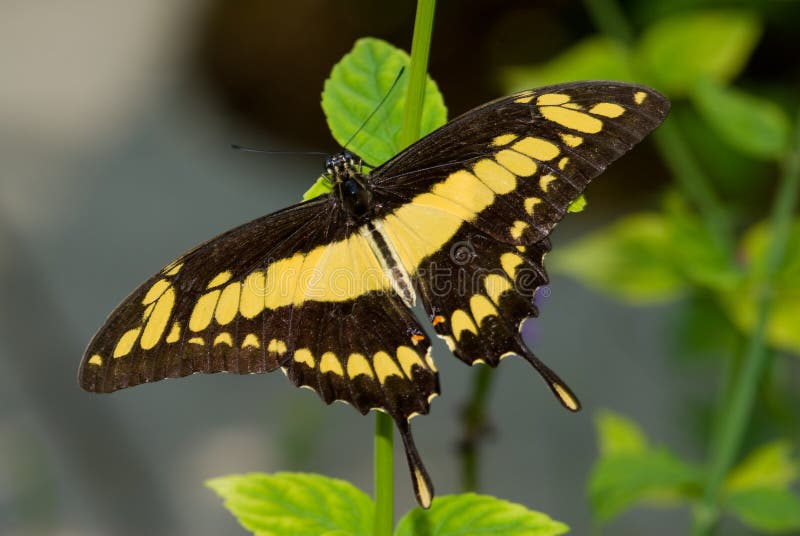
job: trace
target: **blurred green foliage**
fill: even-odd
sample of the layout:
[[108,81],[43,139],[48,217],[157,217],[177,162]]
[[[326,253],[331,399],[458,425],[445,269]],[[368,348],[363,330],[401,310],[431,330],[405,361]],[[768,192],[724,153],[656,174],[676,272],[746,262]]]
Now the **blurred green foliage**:
[[[713,419],[720,419],[735,394],[731,386],[742,369],[743,342],[756,336],[764,289],[769,286],[770,309],[764,337],[772,352],[800,353],[800,220],[794,223],[775,274],[769,267],[769,249],[775,235],[758,200],[768,199],[774,178],[792,157],[790,107],[798,107],[798,96],[781,101],[774,100],[775,84],[749,83],[747,88],[733,84],[745,69],[765,29],[756,5],[751,9],[691,9],[699,2],[685,1],[682,6],[671,6],[666,15],[657,7],[634,39],[618,3],[604,0],[585,1],[601,33],[586,37],[545,64],[509,67],[500,74],[507,90],[581,79],[614,79],[647,83],[673,99],[673,112],[655,138],[662,159],[676,180],[665,190],[660,207],[631,214],[553,252],[551,266],[618,300],[641,306],[672,301],[681,302],[685,327],[678,337],[680,355],[712,355],[722,378],[729,370],[720,410],[704,412]],[[707,460],[708,466],[687,462],[666,447],[649,447],[642,430],[622,416],[603,412],[597,420],[600,455],[589,482],[589,498],[597,520],[604,523],[635,504],[685,504],[699,512],[715,499],[717,510],[728,512],[753,529],[770,533],[800,530],[800,498],[790,490],[798,475],[798,462],[787,439],[761,446],[729,472],[719,495],[709,489],[707,469],[720,460]],[[782,430],[769,412],[760,412],[749,430]],[[778,414],[800,418],[792,393],[781,396],[769,395],[787,404]],[[719,512],[710,511],[712,527]],[[786,383],[773,382],[769,391]],[[695,533],[708,534],[706,526]]]

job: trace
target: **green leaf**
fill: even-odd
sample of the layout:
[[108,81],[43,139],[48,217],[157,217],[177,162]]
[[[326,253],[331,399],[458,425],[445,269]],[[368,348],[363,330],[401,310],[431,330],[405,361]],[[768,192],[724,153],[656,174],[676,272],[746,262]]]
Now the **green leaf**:
[[555,250],[552,256],[551,266],[557,271],[573,276],[589,286],[608,293],[622,300],[635,303],[657,302],[671,299],[686,288],[686,281],[674,264],[674,252],[676,245],[672,243],[672,235],[669,224],[663,216],[653,213],[640,213],[624,218],[610,226],[590,234],[584,238]]
[[259,536],[282,536],[288,534],[295,536],[317,536],[321,534],[351,534],[355,536],[370,536],[374,517],[374,505],[368,496],[347,482],[313,474],[283,472],[270,475],[257,473],[241,475],[230,475],[209,480],[205,483],[224,499],[225,506],[237,519],[242,526]]
[[634,504],[641,502],[658,505],[674,503],[695,496],[700,488],[700,475],[698,470],[682,461],[665,449],[659,449],[636,453],[620,453],[601,458],[593,468],[589,484],[589,497],[595,517],[602,522],[609,520]]
[[789,119],[775,103],[733,88],[727,87],[708,79],[702,79],[695,87],[693,94],[694,102],[702,116],[721,138],[741,152],[756,158],[767,159],[777,159],[783,156],[789,144]]
[[573,200],[567,208],[567,212],[573,213],[580,212],[584,210],[588,203],[584,195],[580,194],[574,201]]
[[787,489],[800,475],[800,462],[792,457],[792,445],[787,441],[775,441],[756,449],[729,474],[724,487],[725,491],[731,493],[756,488]]
[[[800,355],[800,332],[797,328],[797,320],[800,316],[800,220],[796,220],[792,226],[784,260],[775,278],[775,292],[767,330],[767,338],[772,346],[793,352]],[[766,251],[771,235],[768,225],[763,223],[753,227],[745,234],[740,251],[740,256],[747,268],[747,280],[741,287],[722,294],[720,297],[735,324],[746,333],[753,329],[755,321],[756,300],[764,278]]]
[[599,449],[601,456],[607,456],[626,453],[644,453],[647,449],[647,439],[641,428],[633,421],[615,412],[605,410],[598,413],[595,419],[595,425],[597,429]]
[[[322,97],[322,107],[334,138],[340,145],[345,146],[352,136],[361,128],[359,132],[346,148],[362,157],[370,166],[378,166],[404,149],[398,138],[402,124],[408,78],[409,56],[403,51],[382,40],[371,38],[357,40],[352,50],[333,67],[330,77],[326,80]],[[441,94],[435,82],[429,77],[426,84],[420,136],[426,135],[446,122],[447,111]],[[386,95],[403,67],[405,71],[392,91]],[[385,96],[387,100],[378,108],[379,103]],[[375,113],[369,121],[365,122],[373,110]]]
[[716,10],[685,13],[660,20],[645,30],[637,51],[637,62],[655,86],[674,97],[687,95],[700,79],[707,77],[720,82],[730,81],[743,69],[757,42],[761,32],[761,21],[753,14],[745,11],[727,10]]
[[501,72],[500,78],[505,90],[509,93],[534,87],[577,80],[596,80],[600,79],[628,81],[636,80],[629,68],[629,58],[625,47],[613,39],[597,36],[593,36],[581,41],[546,63],[532,66],[509,67]]
[[468,493],[435,498],[429,510],[416,508],[401,518],[394,536],[462,536],[482,534],[501,534],[505,536],[548,536],[562,534],[569,530],[565,524],[553,520],[543,513],[529,510],[521,505],[505,501],[489,496]]
[[302,196],[302,200],[305,201],[315,198],[319,196],[330,192],[332,188],[330,181],[324,177],[320,176],[315,182]]
[[726,509],[732,512],[746,524],[759,531],[776,533],[792,531],[800,529],[800,498],[786,490],[771,488],[762,488],[739,491],[729,496],[725,502]]

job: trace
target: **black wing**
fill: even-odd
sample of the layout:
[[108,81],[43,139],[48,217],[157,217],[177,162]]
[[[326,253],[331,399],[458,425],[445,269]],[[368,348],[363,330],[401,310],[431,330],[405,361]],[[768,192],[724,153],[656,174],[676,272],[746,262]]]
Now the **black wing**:
[[294,384],[312,388],[327,404],[341,399],[365,414],[372,409],[384,410],[395,419],[404,442],[419,502],[427,507],[433,494],[431,483],[413,444],[408,421],[415,413],[428,413],[430,400],[439,392],[438,377],[429,353],[430,343],[405,303],[391,287],[364,229],[354,229],[344,221],[343,212],[328,195],[264,217],[230,231],[186,253],[145,282],[119,305],[90,343],[79,369],[80,386],[89,391],[107,392],[147,382],[201,372],[261,373],[281,367]]

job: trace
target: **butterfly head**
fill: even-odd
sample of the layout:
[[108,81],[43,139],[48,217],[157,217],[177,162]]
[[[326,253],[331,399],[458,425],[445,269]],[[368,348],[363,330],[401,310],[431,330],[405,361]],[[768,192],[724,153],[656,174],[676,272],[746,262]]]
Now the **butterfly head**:
[[342,151],[328,157],[325,163],[325,174],[332,183],[336,184],[354,178],[360,178],[362,174],[361,170],[363,163],[361,159],[351,152],[343,149]]

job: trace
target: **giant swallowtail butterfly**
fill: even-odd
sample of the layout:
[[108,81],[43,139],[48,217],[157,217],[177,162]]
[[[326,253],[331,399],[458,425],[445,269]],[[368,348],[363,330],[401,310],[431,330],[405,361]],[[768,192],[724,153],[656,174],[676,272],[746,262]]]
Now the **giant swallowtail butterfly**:
[[187,252],[146,281],[116,308],[88,347],[80,367],[79,384],[88,391],[107,392],[149,382],[202,372],[261,373],[281,368],[295,385],[313,388],[325,402],[346,401],[362,413],[378,408],[393,417],[403,441],[418,502],[427,508],[433,496],[432,485],[411,437],[409,418],[426,412],[440,389],[427,335],[409,308],[420,300],[434,329],[464,363],[496,366],[507,355],[517,355],[531,363],[567,410],[578,411],[579,403],[566,384],[527,348],[518,330],[523,320],[539,313],[532,300],[537,287],[548,282],[542,259],[550,248],[548,234],[589,182],[662,122],[670,106],[667,98],[646,87],[618,82],[576,82],[525,91],[482,105],[453,120],[367,173],[358,158],[346,151],[327,159],[325,175],[333,186],[331,193],[284,209],[231,230]]

